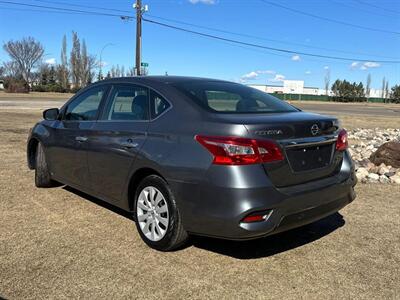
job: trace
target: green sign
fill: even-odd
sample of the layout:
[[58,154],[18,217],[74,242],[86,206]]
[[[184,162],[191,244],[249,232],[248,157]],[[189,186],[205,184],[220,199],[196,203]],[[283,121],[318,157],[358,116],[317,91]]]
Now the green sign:
[[142,62],[141,61],[141,66],[143,67],[147,67],[150,65],[148,63]]

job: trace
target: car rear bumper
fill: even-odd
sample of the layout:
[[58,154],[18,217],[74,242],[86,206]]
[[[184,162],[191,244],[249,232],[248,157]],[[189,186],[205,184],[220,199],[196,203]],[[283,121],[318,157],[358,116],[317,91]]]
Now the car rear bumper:
[[[208,174],[206,182],[202,184],[198,184],[171,182],[172,188],[176,192],[178,204],[181,213],[184,226],[187,231],[196,234],[236,240],[252,239],[284,231],[310,223],[336,212],[354,200],[355,196],[354,187],[357,181],[354,173],[354,169],[350,157],[345,157],[340,172],[334,176],[294,186],[279,188],[274,187],[260,166],[217,166]],[[268,220],[252,223],[245,223],[241,222],[245,216],[253,212],[271,210]]]

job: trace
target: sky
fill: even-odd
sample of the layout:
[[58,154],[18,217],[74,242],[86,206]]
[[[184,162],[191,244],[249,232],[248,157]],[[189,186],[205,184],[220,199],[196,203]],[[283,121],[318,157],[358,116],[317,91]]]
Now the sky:
[[[222,79],[252,84],[280,85],[284,79],[304,80],[306,86],[323,88],[325,73],[330,72],[331,84],[338,78],[365,83],[367,76],[371,73],[372,87],[380,90],[384,76],[391,85],[400,84],[400,63],[389,63],[376,61],[400,61],[400,1],[396,0],[191,0],[142,0],[148,7],[145,18],[204,33],[252,44],[292,51],[293,53],[278,52],[199,36],[146,22],[143,23],[142,61],[149,63],[149,74],[187,75]],[[117,17],[70,13],[49,12],[49,9],[14,5],[0,0],[0,43],[32,36],[45,46],[45,60],[49,63],[59,63],[62,38],[66,33],[70,52],[72,30],[76,31],[81,38],[85,39],[89,52],[99,59],[101,52],[105,72],[113,65],[133,66],[135,57],[135,21],[125,21]],[[9,0],[9,2],[92,11],[121,15],[134,14],[133,0],[53,0]],[[311,57],[302,53],[350,58],[348,61]],[[0,64],[9,59],[4,50],[0,48]],[[73,5],[101,7],[114,10],[101,10]],[[202,26],[195,27],[181,22]]]

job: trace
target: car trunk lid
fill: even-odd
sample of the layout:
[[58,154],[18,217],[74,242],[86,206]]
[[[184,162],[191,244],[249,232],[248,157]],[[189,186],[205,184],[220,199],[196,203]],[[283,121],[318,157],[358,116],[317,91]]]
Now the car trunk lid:
[[275,140],[279,145],[285,157],[284,161],[263,164],[264,169],[275,186],[280,187],[295,185],[331,176],[339,172],[344,153],[335,150],[335,145],[337,137],[338,123],[337,119],[334,117],[302,112],[291,112],[289,113],[259,114],[232,114],[222,115],[222,118],[226,121],[234,123],[241,122],[247,129],[250,138]]

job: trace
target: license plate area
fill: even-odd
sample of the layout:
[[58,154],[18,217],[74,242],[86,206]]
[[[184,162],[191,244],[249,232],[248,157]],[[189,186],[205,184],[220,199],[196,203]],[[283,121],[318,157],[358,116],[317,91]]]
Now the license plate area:
[[331,165],[333,150],[333,144],[327,144],[325,145],[319,145],[302,147],[300,146],[294,148],[286,149],[286,153],[289,163],[291,167],[294,172],[299,172],[306,171],[323,168],[327,167]]

